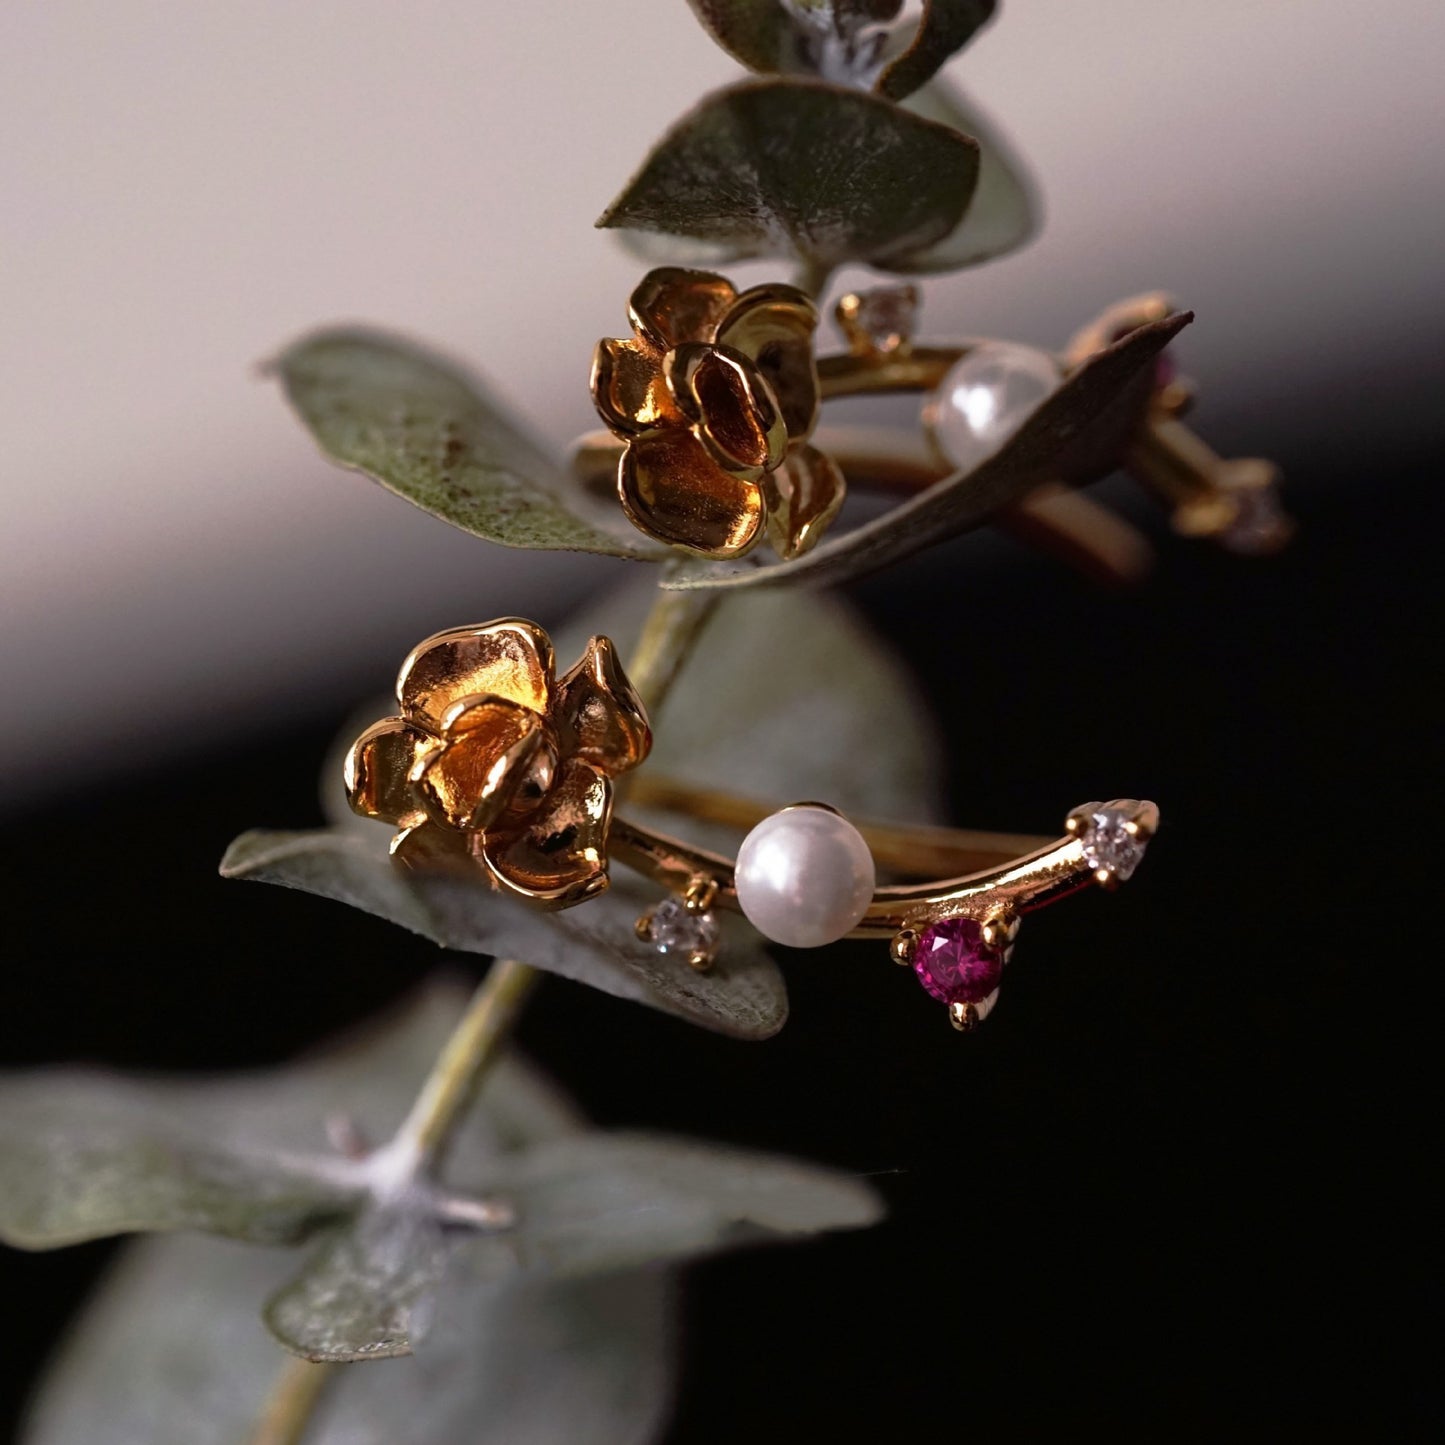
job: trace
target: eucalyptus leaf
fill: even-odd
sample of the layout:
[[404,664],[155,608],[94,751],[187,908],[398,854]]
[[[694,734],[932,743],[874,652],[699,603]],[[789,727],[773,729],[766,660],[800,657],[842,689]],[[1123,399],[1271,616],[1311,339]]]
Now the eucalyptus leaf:
[[[316,1060],[265,1074],[209,1079],[136,1079],[97,1070],[44,1069],[0,1078],[0,1237],[17,1246],[39,1250],[134,1230],[200,1229],[259,1242],[300,1241],[355,1207],[369,1187],[363,1174],[329,1150],[323,1129],[326,1117],[345,1112],[373,1139],[386,1138],[397,1126],[460,1007],[461,993],[433,988],[412,1005],[385,1034],[347,1043]],[[459,1149],[494,1152],[576,1128],[575,1116],[540,1090],[519,1063],[503,1060],[485,1106],[472,1114]]]
[[654,898],[626,879],[615,879],[610,892],[573,909],[544,913],[476,882],[438,874],[408,873],[396,868],[388,855],[386,830],[377,827],[365,835],[347,828],[292,833],[255,831],[243,835],[230,846],[220,866],[223,876],[277,884],[348,903],[458,951],[513,958],[741,1039],[765,1039],[782,1027],[788,1013],[784,980],[754,932],[738,917],[725,918],[718,960],[707,974],[699,974],[674,957],[664,957],[634,935],[633,922]]
[[906,49],[886,64],[877,82],[878,93],[898,101],[914,92],[932,77],[950,57],[965,46],[982,26],[990,20],[995,9],[995,0],[924,0],[923,16]]
[[504,1160],[488,1185],[518,1209],[517,1228],[473,1237],[461,1249],[465,1263],[483,1278],[505,1277],[518,1270],[565,1278],[624,1269],[659,1260],[690,1258],[738,1245],[871,1225],[883,1217],[879,1196],[861,1179],[791,1160],[690,1141],[641,1134],[595,1133],[557,1141]]
[[[340,1371],[331,1379],[306,1437],[308,1445],[632,1445],[658,1438],[666,1421],[674,1388],[675,1292],[668,1272],[635,1271],[576,1282],[522,1282],[504,1289],[446,1289],[438,1322],[422,1353],[381,1367]],[[21,1445],[232,1445],[249,1438],[284,1357],[257,1318],[263,1298],[282,1287],[296,1263],[292,1252],[182,1236],[138,1242],[125,1252],[48,1370],[32,1405]]]
[[375,1209],[330,1234],[299,1274],[273,1295],[264,1312],[268,1326],[286,1347],[312,1360],[351,1361],[405,1354],[424,1348],[436,1330],[429,1328],[433,1293],[445,1274],[474,1288],[492,1288],[520,1277],[570,1279],[698,1258],[727,1249],[870,1225],[882,1218],[882,1203],[870,1186],[858,1178],[805,1163],[687,1140],[626,1133],[587,1133],[488,1160],[481,1174],[488,1196],[503,1201],[516,1213],[513,1226],[493,1231],[452,1231],[444,1236],[432,1220],[403,1209]]
[[970,471],[952,475],[865,525],[826,541],[800,559],[768,565],[678,564],[664,579],[664,587],[687,590],[830,585],[871,573],[946,539],[985,524],[998,511],[1044,483],[1065,476],[1093,479],[1106,473],[1145,405],[1153,366],[1160,352],[1193,317],[1186,311],[1139,328],[1076,369],[1001,448]]
[[276,1339],[296,1354],[317,1361],[347,1362],[411,1355],[427,1329],[432,1294],[445,1271],[449,1250],[439,1220],[420,1210],[382,1206],[363,1212],[345,1226],[331,1231],[316,1254],[266,1302],[263,1318]]
[[437,518],[484,539],[512,547],[574,550],[656,560],[662,553],[635,532],[611,529],[581,514],[581,500],[558,466],[480,383],[449,360],[406,339],[363,328],[347,327],[319,331],[292,344],[271,365],[296,411],[328,458],[362,472]]
[[721,47],[748,68],[765,73],[785,73],[806,72],[812,69],[808,52],[808,32],[784,0],[688,0],[700,21]]
[[909,274],[944,272],[969,266],[1009,253],[1030,241],[1039,229],[1041,204],[1037,189],[1023,162],[992,121],[988,120],[974,103],[947,82],[936,79],[909,97],[905,107],[932,121],[968,133],[979,144],[980,162],[977,186],[965,216],[949,235],[927,248],[889,261],[886,270]]
[[978,178],[978,149],[972,140],[873,96],[826,83],[801,79],[771,79],[739,85],[710,95],[667,134],[597,224],[683,238],[678,256],[695,260],[698,242],[706,243],[710,260],[775,257],[824,268],[858,260],[877,264],[924,249],[948,236],[962,218]]

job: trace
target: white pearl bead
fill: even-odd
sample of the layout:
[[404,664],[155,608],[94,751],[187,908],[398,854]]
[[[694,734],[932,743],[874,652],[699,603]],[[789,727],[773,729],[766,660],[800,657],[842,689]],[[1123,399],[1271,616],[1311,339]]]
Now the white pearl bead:
[[946,459],[960,470],[970,470],[999,449],[1060,383],[1061,373],[1055,360],[1045,352],[1015,343],[988,341],[978,344],[951,367],[933,395],[928,418],[935,442]]
[[739,851],[735,871],[735,887],[742,912],[766,938],[792,947],[819,947],[842,938],[858,925],[872,900],[877,874],[869,847],[856,828],[842,816],[820,806],[799,805],[768,816],[748,834]]

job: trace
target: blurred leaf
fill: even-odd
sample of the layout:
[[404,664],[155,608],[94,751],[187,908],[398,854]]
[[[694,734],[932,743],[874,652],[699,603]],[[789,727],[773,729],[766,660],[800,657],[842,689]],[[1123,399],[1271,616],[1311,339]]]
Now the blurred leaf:
[[884,67],[877,83],[878,93],[894,100],[900,100],[914,92],[932,77],[948,58],[964,47],[993,14],[996,0],[924,0],[923,16],[907,48]]
[[960,130],[974,138],[979,145],[980,159],[977,187],[961,222],[942,240],[922,250],[892,259],[884,269],[900,273],[921,274],[958,269],[1006,254],[1028,242],[1038,230],[1040,205],[1036,188],[1024,166],[1003,136],[955,87],[937,79],[910,97],[905,106],[934,122]]
[[[944,790],[940,743],[916,684],[891,651],[841,599],[799,590],[729,596],[703,634],[696,657],[678,678],[654,727],[654,746],[643,770],[705,788],[745,792],[781,804],[803,798],[827,802],[848,814],[923,823],[938,822]],[[633,583],[598,600],[556,633],[558,652],[570,656],[593,632],[611,635],[627,655],[656,591]],[[706,846],[736,846],[732,834],[689,821],[685,828],[670,818],[665,825]]]
[[[444,1288],[437,1325],[418,1357],[389,1361],[384,1368],[341,1371],[331,1380],[306,1439],[312,1445],[639,1445],[660,1435],[672,1399],[676,1327],[673,1286],[668,1272],[635,1271],[576,1283],[523,1282],[504,1289]],[[295,1269],[295,1254],[185,1236],[136,1242],[113,1269],[41,1383],[21,1442],[31,1445],[233,1445],[248,1438],[285,1357],[258,1320],[260,1304]]]
[[516,1224],[493,1233],[443,1234],[413,1212],[382,1208],[333,1233],[297,1276],[275,1294],[265,1309],[267,1324],[286,1347],[314,1360],[350,1361],[404,1354],[425,1346],[429,1297],[446,1271],[458,1271],[480,1288],[526,1276],[569,1279],[694,1258],[736,1247],[873,1224],[882,1217],[882,1206],[873,1188],[855,1177],[804,1163],[686,1140],[620,1133],[590,1133],[559,1140],[487,1162],[486,1191],[516,1209]]
[[664,579],[664,587],[686,589],[738,589],[789,585],[828,586],[872,572],[948,538],[985,524],[997,511],[1046,481],[1081,473],[1091,479],[1110,471],[1108,460],[1132,428],[1146,399],[1154,361],[1167,344],[1192,318],[1192,313],[1178,313],[1134,331],[1075,370],[1002,447],[970,472],[952,475],[873,521],[827,541],[799,559],[767,565],[678,564]]
[[[461,1004],[457,991],[437,989],[424,994],[385,1034],[333,1049],[320,1059],[269,1073],[218,1079],[135,1079],[97,1070],[48,1069],[0,1078],[0,1237],[21,1248],[42,1249],[134,1230],[200,1229],[259,1242],[295,1242],[353,1208],[368,1193],[367,1181],[353,1163],[329,1152],[323,1127],[327,1116],[344,1110],[373,1138],[386,1138],[402,1120],[410,1094],[425,1075]],[[539,1093],[518,1063],[503,1062],[500,1078],[467,1124],[469,1147],[496,1152],[524,1139],[551,1138],[574,1126],[568,1112]]]
[[520,1222],[514,1230],[472,1237],[463,1248],[467,1263],[483,1277],[501,1277],[519,1269],[564,1278],[623,1269],[658,1260],[694,1257],[741,1244],[868,1226],[882,1218],[882,1206],[874,1190],[861,1179],[795,1161],[684,1140],[645,1135],[595,1133],[553,1142],[504,1161],[494,1180],[495,1191],[516,1205]]
[[979,155],[973,141],[872,96],[812,80],[776,79],[743,84],[709,96],[666,135],[597,224],[683,237],[677,258],[696,259],[696,242],[706,242],[710,260],[774,256],[829,268],[853,260],[879,264],[941,241],[959,223],[976,183]]
[[315,333],[291,345],[271,364],[292,404],[327,456],[345,466],[362,472],[434,516],[479,537],[511,547],[576,550],[655,560],[663,553],[634,532],[614,531],[577,514],[581,503],[562,472],[480,384],[448,360],[407,340],[362,328],[336,328]]
[[654,898],[626,879],[614,879],[611,891],[581,906],[553,913],[541,912],[478,881],[401,871],[389,860],[386,830],[374,827],[367,837],[351,830],[329,829],[294,833],[255,831],[243,835],[230,846],[220,868],[223,876],[272,883],[331,898],[379,916],[457,951],[513,958],[741,1039],[762,1039],[776,1033],[787,1017],[786,992],[782,977],[753,932],[740,918],[726,917],[718,961],[708,974],[698,974],[674,957],[664,957],[634,935],[633,921]]
[[327,1238],[318,1252],[268,1300],[264,1312],[265,1324],[288,1350],[317,1361],[352,1361],[393,1357],[411,1354],[425,1333],[430,1297],[446,1269],[448,1249],[437,1219],[417,1209],[381,1207],[366,1211]]
[[0,1085],[0,1238],[20,1248],[45,1249],[129,1231],[195,1229],[266,1243],[295,1242],[332,1218],[363,1191],[305,1162],[232,1154],[177,1126],[165,1115],[175,1102],[176,1086],[144,1086],[102,1074],[86,1076],[46,1073]]

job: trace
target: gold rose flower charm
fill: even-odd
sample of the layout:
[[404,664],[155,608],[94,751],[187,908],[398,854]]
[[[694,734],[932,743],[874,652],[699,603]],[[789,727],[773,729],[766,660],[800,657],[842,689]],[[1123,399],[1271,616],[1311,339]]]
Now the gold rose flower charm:
[[636,527],[656,539],[718,560],[741,556],[766,537],[784,559],[802,554],[818,540],[842,505],[846,483],[836,463],[807,443],[817,421],[820,394],[811,340],[819,318],[810,297],[791,285],[765,284],[740,293],[725,278],[711,273],[664,266],[649,273],[632,293],[628,308],[636,336],[599,342],[590,382],[596,407],[609,428],[626,443],[617,471],[621,506]]
[[400,827],[392,843],[392,856],[406,866],[479,868],[498,887],[547,908],[570,907],[607,889],[607,844],[613,777],[638,765],[651,749],[651,732],[644,709],[605,637],[593,637],[580,661],[559,680],[555,679],[553,649],[547,633],[527,620],[505,619],[441,632],[417,646],[403,663],[396,686],[402,714],[374,724],[354,743],[345,762],[345,783],[353,810]]

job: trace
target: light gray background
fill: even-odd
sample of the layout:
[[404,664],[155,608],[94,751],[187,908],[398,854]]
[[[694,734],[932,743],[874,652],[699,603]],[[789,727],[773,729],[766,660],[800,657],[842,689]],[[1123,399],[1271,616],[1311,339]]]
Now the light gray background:
[[[316,715],[388,676],[405,647],[431,629],[510,611],[550,617],[625,565],[505,551],[472,542],[320,460],[254,364],[319,321],[361,318],[425,335],[476,361],[558,445],[593,421],[584,381],[594,339],[624,330],[623,302],[639,267],[590,224],[662,130],[706,89],[739,76],[678,0],[381,3],[377,0],[9,0],[0,7],[0,465],[4,523],[0,592],[0,791],[16,798],[240,730],[267,715]],[[1020,255],[929,286],[927,328],[1056,343],[1104,301],[1163,284],[1201,313],[1185,344],[1186,368],[1208,388],[1204,418],[1225,439],[1358,462],[1362,502],[1376,503],[1367,458],[1383,414],[1403,436],[1439,434],[1438,387],[1445,7],[1436,0],[1175,0],[1004,0],[1001,18],[951,69],[1029,157],[1047,202],[1045,235]]]

